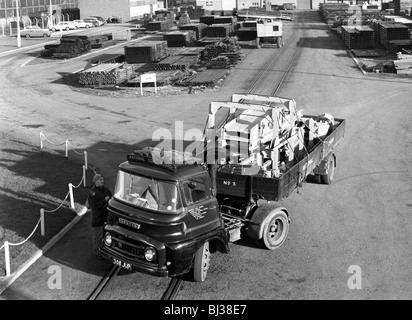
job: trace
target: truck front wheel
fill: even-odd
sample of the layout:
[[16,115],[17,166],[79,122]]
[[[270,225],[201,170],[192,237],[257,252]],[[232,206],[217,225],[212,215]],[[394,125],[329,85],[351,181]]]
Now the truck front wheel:
[[210,264],[210,258],[211,254],[209,248],[209,242],[205,242],[197,251],[195,255],[193,271],[194,281],[199,282],[204,282],[207,276],[207,274]]
[[276,249],[282,245],[286,239],[289,228],[289,219],[287,214],[284,209],[275,206],[270,204],[265,204],[257,209],[255,213],[253,214],[251,222],[248,229],[248,235],[259,244],[263,247],[272,250]]

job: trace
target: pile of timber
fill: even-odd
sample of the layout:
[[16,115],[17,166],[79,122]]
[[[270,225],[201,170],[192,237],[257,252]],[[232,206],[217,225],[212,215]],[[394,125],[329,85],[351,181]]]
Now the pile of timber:
[[212,24],[204,29],[203,35],[206,37],[215,38],[229,37],[233,35],[234,33],[234,26],[231,24]]
[[133,70],[132,66],[126,64],[120,63],[104,63],[95,66],[83,71],[79,72],[79,83],[83,85],[114,85],[122,83],[126,81],[131,78],[133,74]]
[[102,34],[104,35],[100,35],[88,36],[88,40],[90,40],[91,46],[91,48],[102,48],[110,46],[115,44],[117,41],[113,39],[113,35],[111,34]]
[[175,54],[177,55],[172,55],[155,64],[154,66],[154,70],[186,70],[198,63],[199,63],[200,59],[198,56],[192,55],[185,55]]
[[223,53],[233,52],[237,53],[240,52],[240,47],[237,42],[237,38],[235,37],[228,37],[221,41],[216,42],[212,44],[207,45],[204,49],[203,54],[203,59],[204,61],[208,61],[214,58],[215,58]]
[[408,76],[412,75],[412,55],[406,54],[400,52],[397,54],[398,60],[394,60],[394,64],[396,71],[396,73],[399,74],[408,75]]
[[205,70],[189,77],[183,81],[182,82],[183,85],[188,86],[201,86],[212,87],[216,85],[218,81],[226,77],[229,71],[224,69],[207,69]]
[[158,62],[168,56],[167,49],[167,41],[143,41],[138,43],[124,47],[125,53],[125,61],[131,64],[147,62]]
[[146,24],[145,27],[147,31],[164,31],[168,30],[173,27],[173,21],[169,20],[166,20],[162,21],[152,21]]
[[[156,85],[159,86],[164,86],[172,84],[175,80],[181,77],[182,71],[178,70],[165,70],[163,71],[157,71],[156,74]],[[133,77],[135,78],[129,79],[126,83],[126,85],[130,87],[139,87],[140,85],[140,76]],[[145,83],[141,85],[144,86],[154,86],[154,83]]]
[[395,53],[404,51],[405,50],[412,49],[412,40],[392,40],[391,42],[390,40],[389,50],[391,53]]
[[346,47],[349,49],[369,49],[374,47],[374,30],[367,26],[358,26],[352,27],[346,26],[342,26],[342,37]]
[[170,47],[185,47],[192,46],[195,44],[196,40],[196,34],[194,30],[180,30],[178,31],[174,31],[168,32],[163,35],[163,40],[167,41],[167,46]]
[[220,56],[217,57],[210,60],[207,65],[207,69],[227,69],[231,67],[230,61],[228,57],[220,55]]
[[215,17],[214,15],[204,15],[200,17],[199,20],[200,23],[208,25],[212,25],[214,21]]
[[202,23],[190,23],[192,24],[181,25],[179,26],[179,30],[191,30],[195,31],[196,40],[197,40],[201,39],[204,35],[204,30],[207,26],[206,24]]
[[406,25],[400,23],[396,23],[388,21],[377,21],[373,23],[373,27],[375,34],[375,41],[381,44],[385,47],[389,49],[391,40],[410,40],[409,30]]
[[63,36],[60,40],[60,44],[55,47],[51,49],[46,49],[46,47],[51,48],[46,45],[44,50],[52,50],[52,54],[50,56],[53,58],[71,58],[79,56],[90,51],[91,49],[91,44],[90,40],[81,36]]

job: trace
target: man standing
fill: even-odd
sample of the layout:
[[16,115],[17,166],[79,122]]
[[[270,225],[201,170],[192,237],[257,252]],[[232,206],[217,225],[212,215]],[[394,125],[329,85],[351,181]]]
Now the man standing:
[[88,201],[89,207],[92,212],[92,233],[93,253],[96,258],[100,260],[103,259],[98,252],[99,247],[104,234],[104,225],[107,220],[108,210],[107,212],[108,202],[112,196],[112,194],[109,189],[104,186],[104,177],[100,174],[96,174],[93,178],[93,185],[88,195]]

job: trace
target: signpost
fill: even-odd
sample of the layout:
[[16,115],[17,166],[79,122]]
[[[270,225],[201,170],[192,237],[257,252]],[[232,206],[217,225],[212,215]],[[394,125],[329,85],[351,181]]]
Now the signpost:
[[142,74],[140,77],[140,87],[141,95],[143,95],[143,89],[142,84],[145,83],[149,83],[154,82],[155,92],[156,94],[157,92],[156,75],[156,73],[145,73],[147,74]]

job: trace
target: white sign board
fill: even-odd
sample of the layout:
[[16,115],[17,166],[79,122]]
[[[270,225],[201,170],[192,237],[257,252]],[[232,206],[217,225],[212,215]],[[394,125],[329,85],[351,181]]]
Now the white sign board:
[[155,92],[156,94],[157,92],[156,77],[156,73],[149,73],[145,74],[142,74],[140,77],[140,83],[141,95],[143,95],[143,91],[142,86],[143,83],[149,83],[154,82]]

